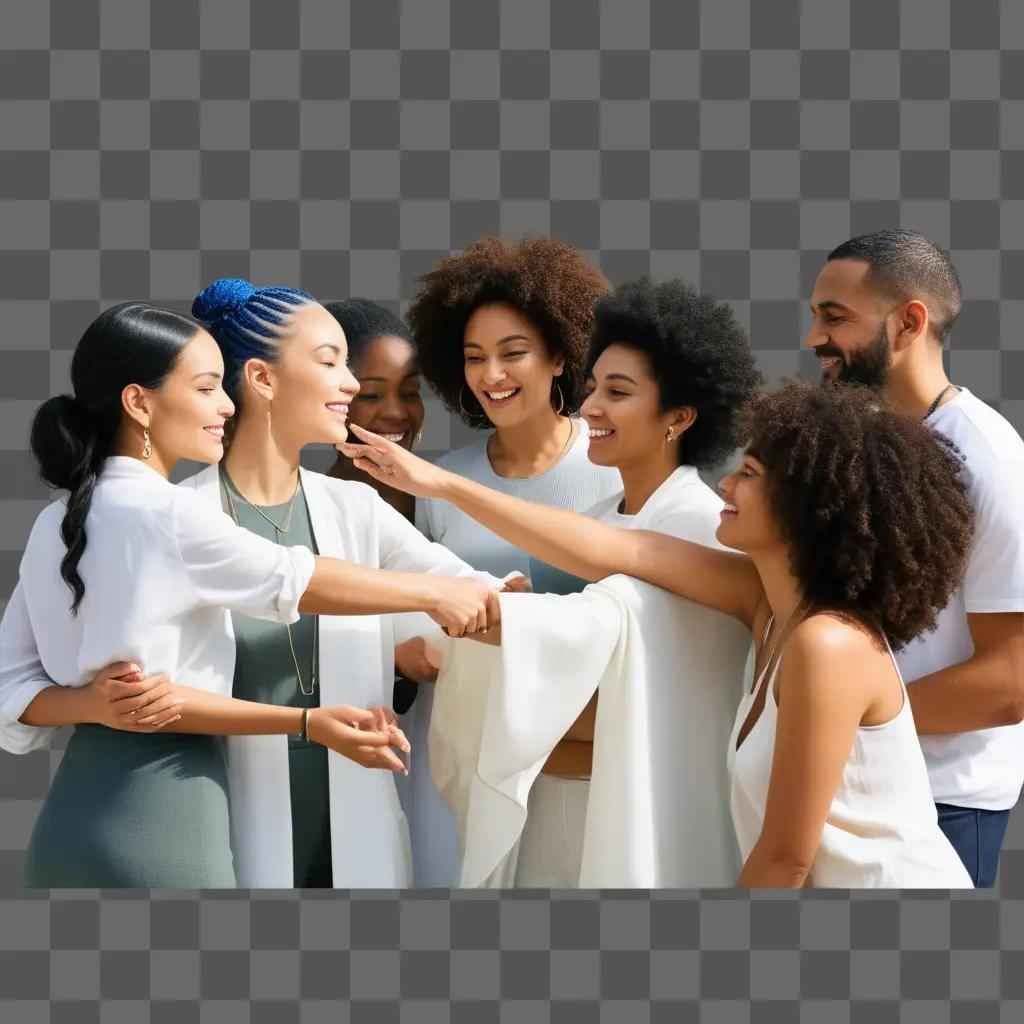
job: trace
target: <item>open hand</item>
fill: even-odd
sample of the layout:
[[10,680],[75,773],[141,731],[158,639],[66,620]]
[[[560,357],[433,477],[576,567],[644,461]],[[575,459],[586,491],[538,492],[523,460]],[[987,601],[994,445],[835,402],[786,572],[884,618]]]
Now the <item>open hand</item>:
[[311,708],[307,718],[307,735],[312,740],[367,768],[380,768],[407,774],[405,765],[392,748],[392,743],[407,754],[411,748],[398,726],[389,720],[386,711],[391,709],[375,708],[369,710],[342,705]]
[[414,496],[426,498],[439,496],[447,471],[430,463],[397,444],[391,442],[353,423],[348,423],[348,429],[363,443],[345,442],[335,446],[352,460],[355,467],[364,471],[377,481]]

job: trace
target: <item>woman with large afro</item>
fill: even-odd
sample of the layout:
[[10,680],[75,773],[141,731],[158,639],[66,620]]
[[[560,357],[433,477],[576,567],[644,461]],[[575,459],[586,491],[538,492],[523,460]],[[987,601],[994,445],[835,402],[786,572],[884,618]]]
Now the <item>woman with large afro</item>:
[[[548,237],[526,237],[514,243],[489,235],[437,264],[424,274],[407,314],[423,377],[464,425],[481,432],[479,437],[443,456],[440,462],[447,470],[511,496],[571,511],[583,511],[619,489],[618,474],[588,460],[589,431],[577,417],[585,392],[587,347],[593,327],[595,301],[611,286],[575,247]],[[413,758],[409,780],[413,790],[407,810],[411,820],[416,885],[456,886],[459,866],[456,824],[432,782],[426,759],[426,737],[434,698],[430,687],[422,687],[405,728],[412,730]],[[416,523],[429,539],[440,543],[477,569],[502,575],[519,570],[538,592],[579,590],[585,583],[535,559],[448,504],[428,500],[417,502]],[[409,676],[416,660],[409,652],[399,652],[398,662]],[[419,682],[432,681],[421,671]]]

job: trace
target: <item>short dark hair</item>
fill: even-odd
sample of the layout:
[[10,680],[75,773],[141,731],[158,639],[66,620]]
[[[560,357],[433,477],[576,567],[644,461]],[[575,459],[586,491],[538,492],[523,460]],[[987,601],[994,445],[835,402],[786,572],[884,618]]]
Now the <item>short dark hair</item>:
[[730,307],[676,279],[655,283],[648,277],[624,283],[598,300],[595,312],[595,329],[587,360],[588,376],[604,350],[617,343],[643,354],[659,391],[659,404],[662,411],[682,406],[694,406],[698,418],[679,440],[679,462],[705,469],[717,465],[740,444],[735,421],[737,412],[762,382],[745,331]]
[[514,244],[492,235],[473,242],[462,251],[443,259],[420,277],[421,286],[407,313],[423,376],[439,395],[447,408],[473,427],[484,427],[490,422],[471,393],[463,398],[464,376],[463,337],[466,323],[478,307],[493,302],[508,303],[537,327],[551,356],[564,358],[564,371],[558,379],[566,415],[577,412],[585,396],[585,358],[592,329],[595,301],[611,285],[577,248],[552,238],[526,236]]
[[791,378],[776,390],[756,397],[743,412],[740,425],[750,442],[749,451],[766,467],[768,501],[790,548],[790,566],[812,608],[834,611],[881,630],[896,650],[935,626],[938,613],[945,607],[964,573],[972,539],[974,517],[958,451],[943,435],[884,401],[876,391],[843,382],[819,386]]
[[410,331],[404,321],[382,305],[364,298],[352,298],[345,300],[324,301],[323,306],[340,325],[346,336],[349,360],[353,365],[359,361],[370,343],[383,336],[396,336],[412,344]]
[[937,244],[918,232],[905,229],[885,229],[853,238],[843,243],[828,254],[827,261],[842,259],[861,260],[869,265],[868,281],[900,303],[916,298],[927,300],[933,334],[939,342],[945,341],[961,308],[962,288],[956,269],[946,254]]

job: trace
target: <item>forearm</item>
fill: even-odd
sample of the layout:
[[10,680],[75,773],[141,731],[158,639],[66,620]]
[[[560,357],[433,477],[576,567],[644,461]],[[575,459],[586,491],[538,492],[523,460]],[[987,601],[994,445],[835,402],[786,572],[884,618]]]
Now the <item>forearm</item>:
[[21,724],[38,728],[55,728],[93,721],[85,687],[52,684],[40,692],[28,705],[18,720]]
[[1010,659],[994,656],[975,655],[971,659],[948,667],[912,682],[907,688],[917,732],[922,735],[944,735],[1000,726],[1016,724],[1024,717],[1022,705],[1022,668]]
[[742,869],[736,883],[736,888],[759,889],[798,889],[804,887],[807,882],[809,873],[808,869],[794,860],[769,854],[760,844],[756,844]]
[[635,543],[631,531],[617,529],[583,514],[539,504],[500,493],[455,474],[446,474],[444,490],[439,496],[521,550],[562,570],[592,581],[618,573],[635,574],[637,560]]
[[166,727],[163,731],[196,734],[227,735],[266,735],[297,734],[301,733],[302,709],[236,699],[185,686],[175,687],[186,700],[181,706],[181,718]]
[[441,497],[528,554],[573,575],[594,581],[618,574],[631,576],[740,619],[749,627],[764,592],[752,560],[737,552],[714,548],[658,532],[614,527],[582,514],[538,504],[496,492],[463,477],[445,473]]
[[421,574],[385,571],[325,557],[317,557],[315,570],[308,586],[299,603],[300,611],[313,614],[346,615],[366,615],[405,612],[430,612],[434,606],[434,596],[430,578]]

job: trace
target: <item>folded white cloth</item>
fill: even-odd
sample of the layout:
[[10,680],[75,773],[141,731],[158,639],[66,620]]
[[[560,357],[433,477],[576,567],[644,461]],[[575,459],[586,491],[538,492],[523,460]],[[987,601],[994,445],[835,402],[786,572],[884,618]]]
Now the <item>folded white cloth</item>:
[[592,771],[579,883],[583,887],[707,887],[733,884],[740,862],[730,819],[725,750],[739,696],[751,638],[740,623],[629,577],[615,575],[572,595],[501,594],[503,644],[500,648],[444,637],[431,640],[443,656],[428,743],[432,777],[459,821],[463,887],[501,887],[513,884],[517,844],[525,821],[530,790],[544,762],[595,693],[599,692]]

